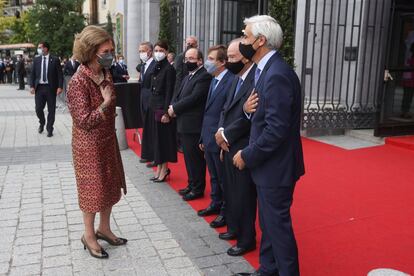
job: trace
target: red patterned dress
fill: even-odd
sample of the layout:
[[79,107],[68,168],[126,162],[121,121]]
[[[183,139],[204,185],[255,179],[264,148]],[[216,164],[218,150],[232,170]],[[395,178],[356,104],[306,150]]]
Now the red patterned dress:
[[100,77],[96,76],[87,66],[81,65],[69,83],[67,95],[68,105],[73,120],[72,137],[72,146],[73,160],[77,184],[79,204],[81,210],[85,212],[96,213],[111,207],[119,201],[121,197],[121,187],[126,192],[124,172],[115,131],[115,101],[112,101],[110,105],[105,111],[103,116],[97,108],[104,102],[99,88],[110,85],[115,96],[115,92],[111,76],[109,71],[105,71],[104,75]]

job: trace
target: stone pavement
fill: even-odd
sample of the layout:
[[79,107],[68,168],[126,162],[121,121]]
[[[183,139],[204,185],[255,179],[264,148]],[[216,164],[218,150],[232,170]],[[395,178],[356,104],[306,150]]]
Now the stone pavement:
[[148,181],[151,171],[138,162],[136,155],[130,150],[122,151],[128,189],[128,194],[113,208],[112,225],[114,232],[130,240],[125,247],[113,247],[104,242],[101,243],[111,257],[107,260],[100,260],[93,258],[84,250],[80,240],[83,230],[82,217],[78,206],[75,181],[71,157],[71,119],[66,110],[57,110],[54,135],[51,139],[37,132],[38,123],[34,110],[34,99],[27,91],[16,91],[17,86],[0,85],[0,275],[175,275],[230,275],[236,272],[254,270],[243,258],[230,257],[225,253],[229,246],[227,242],[219,240],[216,232],[187,205],[168,185],[162,184],[158,185]]

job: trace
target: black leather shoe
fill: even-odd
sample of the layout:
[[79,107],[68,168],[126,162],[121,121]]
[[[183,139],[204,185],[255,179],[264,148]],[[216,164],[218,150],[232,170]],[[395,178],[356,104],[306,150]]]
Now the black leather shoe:
[[210,223],[210,227],[215,228],[221,227],[226,225],[225,217],[221,215],[219,215]]
[[40,125],[38,129],[38,133],[42,133],[44,130],[44,125]]
[[190,191],[190,192],[186,194],[182,197],[184,201],[189,201],[194,200],[200,198],[201,198],[205,195],[202,193],[195,193],[192,191]]
[[189,193],[190,191],[191,193],[191,187],[187,186],[186,188],[182,189],[181,189],[177,192],[181,195],[185,195]]
[[219,239],[226,240],[235,240],[236,238],[236,234],[229,232],[223,232],[225,233],[220,233],[219,235]]
[[200,210],[197,212],[198,216],[201,216],[202,217],[220,213],[220,208],[214,208],[210,206],[207,207],[207,208]]
[[140,158],[139,163],[146,163],[149,161],[145,159],[141,159]]
[[48,131],[47,137],[52,137],[53,136],[53,132],[52,131]]
[[231,256],[241,256],[251,251],[255,250],[256,247],[254,246],[247,248],[245,248],[237,247],[237,245],[228,249],[227,254]]
[[148,168],[156,167],[156,164],[153,162],[149,163],[145,166]]

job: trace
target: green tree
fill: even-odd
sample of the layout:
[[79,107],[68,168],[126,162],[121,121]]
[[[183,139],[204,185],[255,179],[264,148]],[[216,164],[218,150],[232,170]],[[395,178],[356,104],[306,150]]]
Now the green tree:
[[165,40],[168,42],[169,48],[169,52],[174,52],[175,50],[175,44],[174,40],[172,36],[171,27],[171,11],[170,0],[161,0],[160,3],[160,15],[159,34],[158,39],[161,40]]
[[113,27],[112,18],[110,14],[110,12],[108,12],[107,17],[107,23],[105,28],[106,30],[111,36],[113,39]]
[[9,29],[12,24],[13,24],[14,18],[15,17],[5,17],[3,13],[3,9],[5,5],[5,1],[4,0],[0,0],[0,44],[5,44],[9,43],[10,32]]
[[295,18],[296,4],[296,0],[269,0],[269,15],[273,17],[278,21],[282,28],[284,33],[284,41],[282,46],[280,50],[285,59],[290,65],[294,66],[294,52]]
[[79,7],[83,2],[83,0],[37,0],[31,9],[27,12],[28,20],[27,36],[29,41],[35,44],[41,41],[46,41],[50,43],[52,52],[60,56],[71,56],[74,38],[74,35],[82,30],[85,25],[85,19],[83,15],[79,13]]

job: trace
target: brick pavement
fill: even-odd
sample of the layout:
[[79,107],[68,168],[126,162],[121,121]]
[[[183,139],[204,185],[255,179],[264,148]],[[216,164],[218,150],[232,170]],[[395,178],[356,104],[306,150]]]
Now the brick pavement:
[[131,150],[122,151],[128,189],[128,194],[114,207],[111,219],[114,232],[130,240],[126,247],[114,247],[102,242],[111,257],[107,260],[94,259],[84,250],[80,240],[83,230],[81,213],[78,207],[75,181],[71,157],[71,119],[67,111],[57,111],[54,136],[48,139],[45,134],[37,134],[38,123],[34,111],[34,100],[27,91],[17,91],[15,86],[0,85],[0,268],[0,275],[203,275],[230,275],[235,272],[248,270],[252,272],[252,267],[242,258],[229,257],[225,252],[228,248],[229,244],[217,238],[217,233],[202,219],[167,185],[156,185],[148,180],[151,171],[141,164]]

